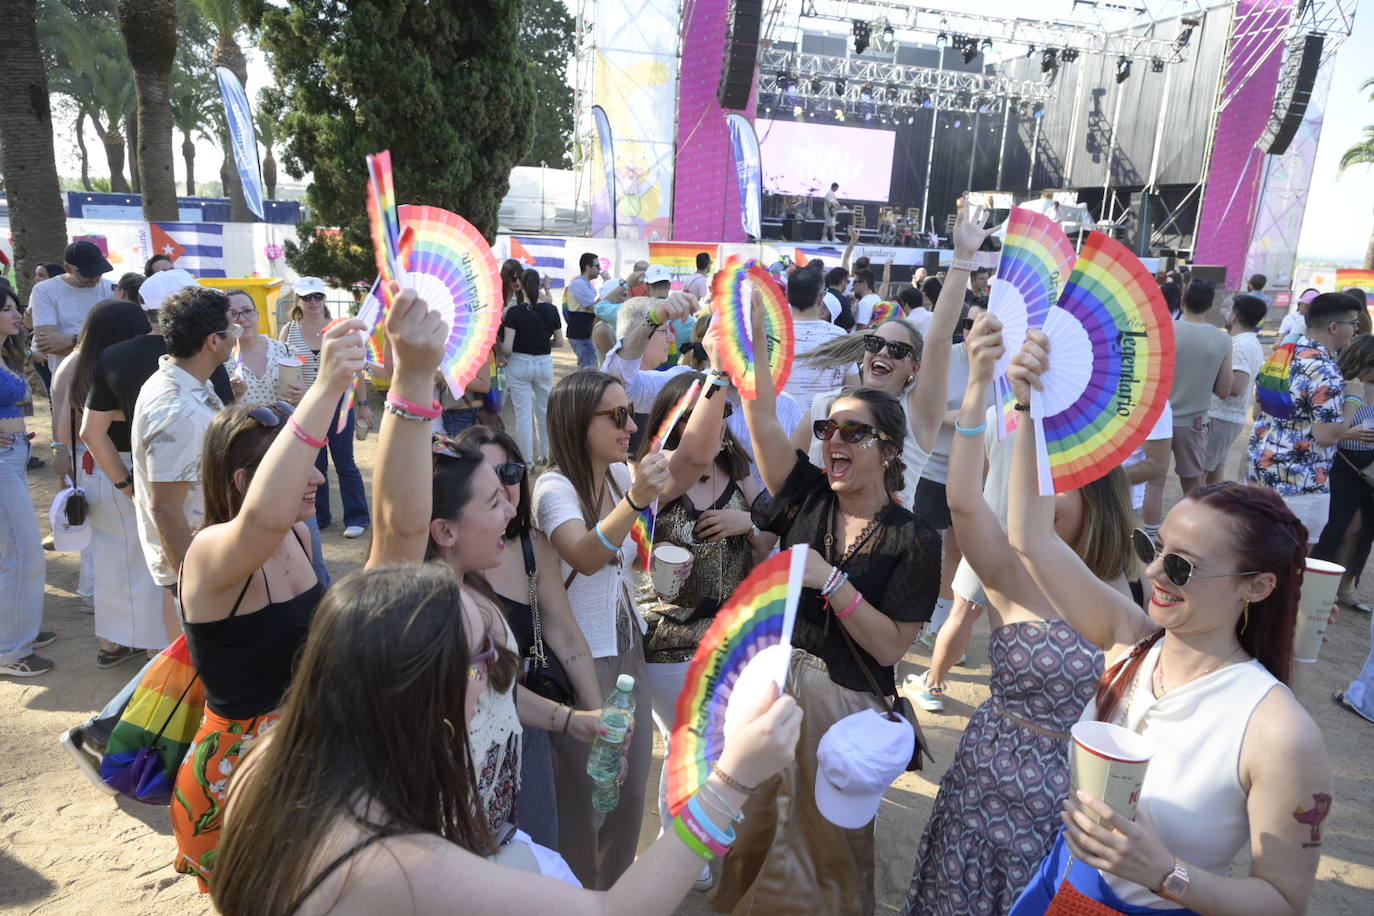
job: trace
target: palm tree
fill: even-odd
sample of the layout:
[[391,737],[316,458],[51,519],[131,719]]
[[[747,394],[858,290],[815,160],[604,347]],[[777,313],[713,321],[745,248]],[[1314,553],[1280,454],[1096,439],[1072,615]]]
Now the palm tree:
[[[1346,150],[1339,163],[1338,175],[1343,173],[1347,168],[1357,165],[1374,165],[1374,125],[1365,126],[1362,139]],[[1374,270],[1374,233],[1372,233],[1366,251],[1363,267],[1367,270]],[[1374,90],[1374,78],[1370,78],[1361,85],[1361,91]],[[1371,99],[1374,99],[1374,91],[1371,91]]]
[[218,97],[214,89],[213,80],[206,74],[193,75],[179,64],[172,74],[171,97],[173,120],[176,127],[182,134],[181,150],[186,172],[186,192],[188,196],[196,196],[194,135],[209,136],[207,129],[217,116]]
[[5,61],[4,78],[0,80],[0,167],[11,215],[11,225],[21,296],[26,298],[35,266],[56,257],[66,247],[66,226],[55,160],[48,82],[36,25],[37,15],[35,0],[8,0],[0,5],[0,35],[4,35]]
[[119,24],[133,69],[137,98],[138,163],[144,215],[148,220],[177,220],[179,213],[176,192],[172,144],[174,128],[170,100],[170,76],[175,60],[178,38],[178,14],[176,0],[118,0]]
[[[215,28],[217,35],[212,61],[214,67],[225,67],[235,74],[241,85],[246,87],[247,79],[246,58],[237,42],[236,35],[246,24],[241,0],[193,0],[194,5],[203,17]],[[225,125],[226,141],[223,146],[225,158],[220,171],[222,184],[230,201],[230,220],[251,222],[256,218],[248,208],[243,192],[241,180],[232,153],[232,145],[227,141],[227,125]]]
[[266,90],[259,92],[257,109],[254,115],[257,141],[265,148],[261,164],[265,195],[267,199],[275,199],[278,166],[273,153],[275,143],[277,122],[280,115],[280,109],[276,99]]

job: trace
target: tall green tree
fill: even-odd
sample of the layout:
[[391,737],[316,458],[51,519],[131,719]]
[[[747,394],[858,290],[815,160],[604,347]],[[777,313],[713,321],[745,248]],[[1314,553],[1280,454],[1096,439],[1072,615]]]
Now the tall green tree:
[[261,160],[261,169],[265,194],[267,199],[275,199],[278,174],[278,166],[274,153],[274,148],[277,142],[277,124],[284,106],[284,101],[279,93],[266,88],[259,92],[257,106],[254,112],[256,138],[263,148],[263,154]]
[[173,136],[174,127],[170,99],[170,78],[175,61],[178,42],[178,13],[176,0],[118,0],[119,24],[134,72],[138,103],[135,171],[138,176],[144,217],[150,220],[176,220],[179,214],[174,169]]
[[307,193],[310,218],[298,227],[299,244],[287,243],[287,258],[298,272],[332,278],[344,284],[368,281],[375,272],[365,210],[365,154],[387,149],[392,152],[398,201],[437,205],[461,214],[489,239],[495,237],[499,204],[508,189],[510,169],[526,154],[531,138],[532,118],[518,114],[534,111],[534,90],[518,43],[521,0],[469,0],[461,5],[412,0],[295,0],[289,8],[268,7],[263,18],[263,44],[270,53],[277,87],[285,94],[287,109],[280,123],[284,166],[293,177],[314,176]]
[[[216,37],[212,58],[212,67],[224,67],[234,73],[243,87],[247,86],[247,60],[238,42],[238,34],[246,25],[244,4],[239,0],[193,0],[194,6],[199,13],[214,29]],[[233,155],[231,142],[224,145],[224,157],[220,170],[220,177],[230,202],[230,220],[237,222],[252,222],[256,217],[249,209],[243,191],[242,182]],[[221,134],[227,140],[227,121]],[[221,122],[226,119],[221,110]]]
[[67,245],[66,224],[55,160],[48,82],[36,26],[37,16],[34,0],[6,0],[0,4],[0,35],[4,36],[4,78],[0,80],[0,181],[7,195],[20,295],[26,298],[35,266],[55,257]]
[[[1374,165],[1374,125],[1365,126],[1362,138],[1345,151],[1339,164],[1338,174],[1355,165]],[[1374,270],[1374,232],[1367,245],[1363,266],[1367,270]],[[1374,90],[1374,77],[1362,84],[1361,89],[1365,91]],[[1374,91],[1371,91],[1371,100],[1374,101]]]
[[180,62],[173,72],[171,83],[171,99],[173,120],[177,130],[182,134],[181,152],[186,176],[186,195],[196,196],[195,165],[195,137],[213,137],[211,126],[217,118],[221,118],[218,94],[214,92],[214,86],[204,73],[196,74],[189,72]]
[[523,0],[520,24],[520,51],[527,63],[535,91],[536,103],[532,112],[533,140],[527,153],[519,164],[527,166],[547,165],[552,168],[571,168],[572,162],[569,153],[574,122],[573,93],[567,79],[567,70],[575,45],[573,18],[569,14],[564,0]]

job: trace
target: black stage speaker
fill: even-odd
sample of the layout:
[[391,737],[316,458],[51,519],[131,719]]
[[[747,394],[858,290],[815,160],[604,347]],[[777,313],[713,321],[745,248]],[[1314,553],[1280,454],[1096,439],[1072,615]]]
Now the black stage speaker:
[[747,108],[754,81],[762,14],[762,0],[731,0],[727,13],[728,28],[721,77],[718,89],[718,100],[721,108],[739,110]]
[[1190,277],[1195,280],[1203,280],[1210,283],[1219,291],[1226,289],[1227,268],[1223,266],[1211,266],[1193,265],[1190,270]]
[[1274,108],[1259,144],[1267,154],[1281,155],[1286,152],[1303,119],[1310,100],[1322,54],[1324,39],[1322,34],[1306,34],[1298,41],[1290,43],[1286,53]]
[[923,267],[929,276],[935,276],[940,270],[941,266],[940,259],[940,255],[938,251],[928,251],[923,252]]

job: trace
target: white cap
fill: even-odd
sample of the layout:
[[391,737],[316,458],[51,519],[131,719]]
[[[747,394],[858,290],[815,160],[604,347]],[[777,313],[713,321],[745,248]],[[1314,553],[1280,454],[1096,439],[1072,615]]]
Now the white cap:
[[819,743],[815,795],[818,808],[826,819],[845,829],[858,829],[869,823],[875,816],[886,788],[904,771],[912,756],[915,738],[911,725],[903,719],[892,721],[876,710],[868,709],[841,719],[829,728]]
[[69,487],[59,491],[50,508],[49,517],[54,538],[54,550],[63,552],[83,550],[91,542],[92,532],[88,514],[86,522],[80,526],[72,527],[67,524],[65,508],[68,499],[77,492],[77,488]]
[[303,296],[316,293],[327,294],[327,290],[324,283],[319,277],[307,276],[298,279],[294,286],[294,293],[298,296]]
[[651,264],[644,273],[644,282],[649,285],[672,280],[672,274],[667,266],[659,264]]
[[159,309],[166,298],[183,289],[200,285],[197,280],[188,270],[174,268],[169,270],[155,272],[146,278],[139,288],[139,294],[143,301],[144,310],[155,311]]

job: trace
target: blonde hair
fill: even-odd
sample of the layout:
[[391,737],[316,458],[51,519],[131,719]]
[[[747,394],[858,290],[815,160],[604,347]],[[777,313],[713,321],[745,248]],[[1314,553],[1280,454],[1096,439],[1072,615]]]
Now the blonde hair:
[[1074,549],[1091,572],[1101,580],[1110,582],[1121,576],[1132,577],[1135,571],[1135,557],[1131,542],[1131,532],[1134,526],[1134,516],[1128,479],[1124,470],[1118,466],[1106,475],[1079,488],[1083,509],[1082,526]]

